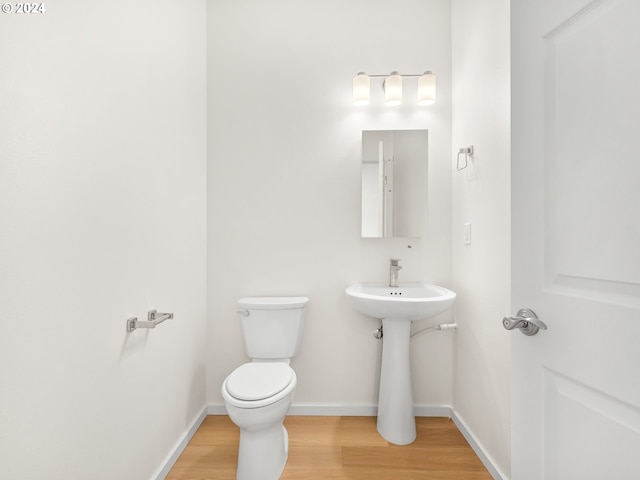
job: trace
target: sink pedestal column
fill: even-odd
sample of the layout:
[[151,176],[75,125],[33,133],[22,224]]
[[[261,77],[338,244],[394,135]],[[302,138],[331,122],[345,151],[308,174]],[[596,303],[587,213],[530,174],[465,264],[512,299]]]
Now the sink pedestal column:
[[408,319],[386,318],[382,320],[383,330],[383,344],[377,419],[377,430],[386,440],[393,444],[404,445],[412,443],[416,437],[416,432],[412,390],[410,363],[410,335],[411,323]]

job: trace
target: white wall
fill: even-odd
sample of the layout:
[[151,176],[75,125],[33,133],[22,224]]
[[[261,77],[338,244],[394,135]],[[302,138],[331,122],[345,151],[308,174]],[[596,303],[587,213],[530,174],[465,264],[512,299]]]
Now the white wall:
[[[114,479],[151,479],[205,405],[204,364],[206,229],[205,181],[206,177],[206,4],[200,0],[183,4],[168,0],[117,1],[60,1],[47,3],[45,14],[0,16],[0,280],[0,478],[25,480]],[[175,313],[175,317],[152,331],[125,332],[125,320],[132,315],[143,319],[151,308]]]
[[[510,223],[510,119],[509,0],[452,0],[453,152],[473,144],[475,151],[474,158],[466,170],[453,172],[452,244],[453,248],[453,286],[458,295],[455,310],[456,320],[459,325],[457,333],[454,408],[489,456],[504,475],[508,475],[510,450],[509,335],[501,326],[501,318],[510,313]],[[471,223],[471,245],[464,245],[463,223]]]
[[[376,405],[381,344],[371,335],[380,322],[353,312],[344,297],[344,288],[354,282],[387,281],[390,256],[403,258],[400,281],[423,280],[451,287],[450,56],[450,9],[448,0],[401,0],[391,4],[366,0],[293,1],[212,0],[209,4],[209,117],[208,224],[209,234],[209,345],[207,399],[211,405],[222,406],[220,387],[225,376],[246,360],[235,301],[243,295],[308,294],[310,301],[301,351],[292,364],[299,376],[295,405],[359,407]],[[362,129],[430,129],[428,232],[420,239],[360,239],[360,146]],[[416,336],[413,345],[415,403],[422,405],[451,404],[452,395],[453,331]],[[356,72],[385,73],[395,70],[414,73],[430,69],[438,75],[438,101],[433,107],[417,107],[410,99],[400,108],[384,108],[380,81],[372,79],[372,101],[369,107],[354,107],[351,102],[351,81]],[[415,94],[415,78],[404,83]],[[449,321],[445,315],[434,321]]]

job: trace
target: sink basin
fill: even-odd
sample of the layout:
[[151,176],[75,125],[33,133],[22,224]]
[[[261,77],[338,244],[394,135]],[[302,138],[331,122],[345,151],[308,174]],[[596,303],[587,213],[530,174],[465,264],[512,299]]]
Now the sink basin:
[[382,284],[357,284],[349,286],[345,291],[349,302],[358,312],[382,320],[383,338],[377,418],[377,429],[383,438],[394,444],[405,445],[412,443],[416,437],[416,432],[412,393],[410,362],[410,341],[412,321],[428,318],[445,311],[453,305],[457,295],[452,291],[439,286],[421,283],[401,283],[399,287],[389,287]]
[[401,283],[399,287],[389,287],[382,284],[357,284],[349,286],[346,290],[346,294],[352,306],[361,313],[377,318],[397,318],[413,321],[427,318],[448,310],[454,303],[456,294],[452,291],[440,286],[422,283]]

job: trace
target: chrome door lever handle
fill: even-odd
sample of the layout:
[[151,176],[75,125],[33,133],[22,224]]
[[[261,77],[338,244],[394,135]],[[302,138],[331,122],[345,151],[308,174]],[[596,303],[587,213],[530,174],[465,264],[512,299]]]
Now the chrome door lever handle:
[[537,315],[530,309],[524,308],[519,310],[516,317],[504,317],[502,322],[505,329],[510,330],[517,328],[525,335],[530,336],[537,334],[540,329],[544,330],[548,329],[545,323],[538,319]]

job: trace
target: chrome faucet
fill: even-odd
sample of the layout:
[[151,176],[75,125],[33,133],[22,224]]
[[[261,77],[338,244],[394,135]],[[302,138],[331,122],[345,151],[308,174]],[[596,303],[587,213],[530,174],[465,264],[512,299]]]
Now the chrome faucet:
[[390,279],[389,286],[392,287],[398,287],[398,271],[403,268],[399,265],[400,259],[396,259],[392,258],[391,260],[390,258]]

